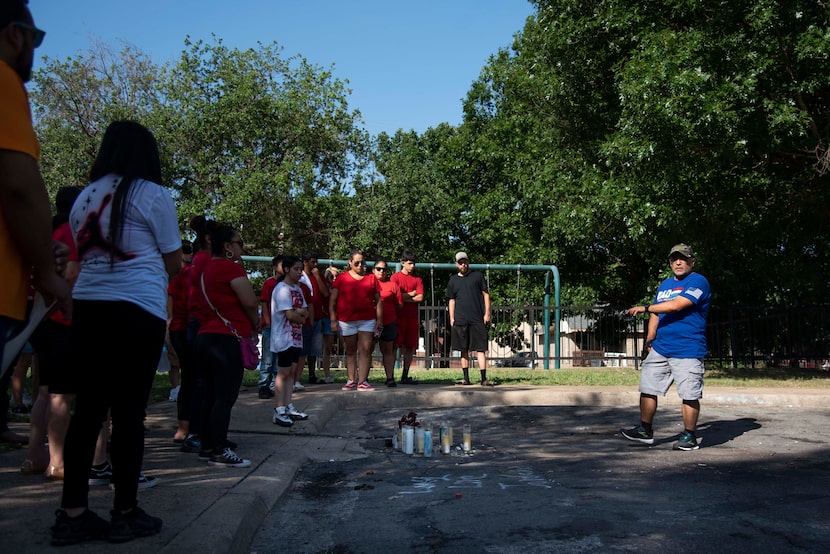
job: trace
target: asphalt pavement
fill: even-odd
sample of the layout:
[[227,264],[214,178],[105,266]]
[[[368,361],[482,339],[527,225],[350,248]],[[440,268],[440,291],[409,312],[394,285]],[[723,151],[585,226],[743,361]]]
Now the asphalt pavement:
[[[707,387],[702,405],[701,450],[692,453],[671,451],[671,440],[678,431],[679,403],[673,389],[661,402],[655,447],[634,447],[619,437],[617,429],[636,424],[638,392],[624,387],[477,387],[421,385],[368,392],[341,391],[338,385],[317,385],[295,395],[295,405],[311,416],[288,430],[270,423],[271,401],[257,399],[257,389],[242,389],[232,416],[230,438],[240,444],[236,453],[253,461],[246,469],[211,467],[172,443],[176,425],[175,403],[162,401],[148,407],[144,472],[159,479],[156,487],[138,492],[140,507],[165,521],[160,534],[117,545],[95,542],[60,548],[64,553],[165,552],[360,552],[389,551],[390,542],[362,544],[335,521],[325,523],[326,536],[306,528],[309,535],[321,535],[321,542],[268,543],[261,532],[284,524],[278,513],[303,485],[335,468],[345,476],[335,481],[351,494],[363,483],[353,478],[371,460],[396,459],[395,478],[374,478],[371,487],[389,486],[374,508],[389,506],[390,498],[423,482],[425,464],[433,464],[435,476],[448,474],[441,470],[476,461],[479,471],[517,472],[505,487],[494,486],[494,494],[510,495],[510,483],[539,479],[551,488],[562,482],[594,483],[608,497],[640,474],[667,472],[680,461],[700,469],[720,464],[757,463],[748,469],[786,486],[780,497],[800,487],[801,509],[823,514],[804,530],[784,530],[774,543],[748,530],[734,532],[740,540],[746,533],[752,545],[790,544],[790,551],[812,552],[814,544],[830,544],[830,529],[823,521],[830,507],[830,437],[825,389],[767,389]],[[39,552],[55,550],[49,545],[49,530],[60,501],[61,483],[18,473],[26,449],[0,451],[0,542],[5,552]],[[386,445],[399,416],[414,410],[437,421],[465,408],[486,424],[473,431],[477,457],[437,456],[430,460],[402,455]],[[646,550],[650,534],[625,535],[625,529],[612,528],[590,548],[560,530],[552,533],[560,542],[538,539],[539,550],[524,547],[523,552],[563,550],[566,543],[586,551],[603,551],[616,541],[620,550]],[[509,551],[502,544],[476,542],[430,543],[413,536],[411,546],[401,551],[433,552]],[[702,469],[689,489],[654,486],[658,494],[675,503],[710,486]],[[582,511],[577,521],[566,524],[588,537],[591,518],[606,523],[614,514],[601,514],[600,505],[609,505],[607,499]],[[91,487],[90,509],[107,517],[113,494],[107,487]],[[534,471],[504,464],[510,457],[542,463],[557,459],[559,466]],[[629,454],[602,466],[578,462],[595,458],[598,451],[616,456],[621,449]],[[754,503],[751,488],[730,491],[735,502]],[[770,506],[759,516],[784,523],[786,519]],[[778,510],[793,515],[794,507],[783,501]],[[719,504],[725,518],[734,506]],[[482,525],[497,516],[484,511]],[[25,424],[13,423],[14,431],[26,432]],[[729,482],[729,473],[720,472],[719,482]],[[673,545],[677,551],[685,551],[683,541]],[[408,509],[399,502],[389,510]],[[574,500],[558,499],[554,507]],[[460,424],[454,433],[460,443]],[[673,512],[658,517],[677,518]],[[291,486],[298,475],[302,481]]]

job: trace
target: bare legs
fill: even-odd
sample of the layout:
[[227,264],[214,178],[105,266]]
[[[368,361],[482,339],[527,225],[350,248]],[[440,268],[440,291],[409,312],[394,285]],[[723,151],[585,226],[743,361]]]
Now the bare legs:
[[394,341],[379,341],[382,356],[382,360],[386,375],[386,379],[394,381],[395,348]]
[[360,331],[355,335],[351,335],[343,338],[345,346],[347,371],[349,380],[361,383],[368,379],[371,363],[371,356],[374,337],[372,332],[366,332]]
[[[695,431],[700,413],[700,404],[699,400],[683,400],[681,410],[685,430]],[[658,403],[657,396],[641,393],[640,402],[641,421],[652,426]]]

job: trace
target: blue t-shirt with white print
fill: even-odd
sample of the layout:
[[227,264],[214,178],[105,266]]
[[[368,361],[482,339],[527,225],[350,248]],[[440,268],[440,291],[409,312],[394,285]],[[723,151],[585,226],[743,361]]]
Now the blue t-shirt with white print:
[[652,348],[660,354],[669,358],[703,358],[708,351],[706,337],[706,322],[711,297],[710,286],[706,278],[697,273],[693,272],[679,281],[673,276],[662,282],[655,297],[655,305],[681,296],[691,301],[693,305],[678,312],[659,314],[659,321],[655,340],[652,343]]

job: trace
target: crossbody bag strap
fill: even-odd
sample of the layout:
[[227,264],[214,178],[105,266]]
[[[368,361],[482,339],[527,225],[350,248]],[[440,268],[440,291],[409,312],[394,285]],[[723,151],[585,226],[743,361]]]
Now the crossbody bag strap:
[[224,318],[215,306],[211,302],[207,294],[204,281],[204,271],[200,276],[201,289],[204,297],[209,306],[232,333],[238,340],[241,340],[241,337],[238,333],[233,325],[228,319]]

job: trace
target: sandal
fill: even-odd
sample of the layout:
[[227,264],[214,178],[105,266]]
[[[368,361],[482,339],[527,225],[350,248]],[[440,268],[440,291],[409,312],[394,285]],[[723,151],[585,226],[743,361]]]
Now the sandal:
[[30,459],[25,459],[20,468],[20,473],[24,475],[33,475],[42,474],[49,468],[46,466],[40,466],[36,464]]
[[47,480],[64,480],[64,470],[60,468],[54,466],[50,466],[44,473]]

